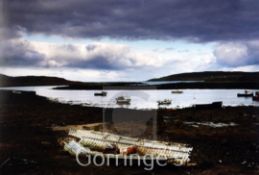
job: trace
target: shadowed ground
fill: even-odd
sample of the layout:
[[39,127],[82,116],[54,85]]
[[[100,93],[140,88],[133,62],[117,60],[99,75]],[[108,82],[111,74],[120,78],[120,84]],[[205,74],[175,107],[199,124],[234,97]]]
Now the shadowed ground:
[[[0,91],[1,99],[6,98],[0,102],[0,168],[1,174],[81,174],[184,174],[259,174],[259,162],[259,108],[253,107],[228,107],[220,109],[205,109],[199,110],[192,108],[172,110],[174,109],[160,109],[157,111],[142,111],[123,109],[107,109],[84,107],[74,105],[62,104],[50,101],[46,98],[37,96],[33,93],[14,93],[10,91]],[[107,119],[111,118],[116,114],[126,113],[129,117],[125,117],[125,121],[120,120],[118,123],[110,123],[109,127],[112,131],[116,131],[126,135],[132,135],[132,128],[136,129],[142,129],[141,137],[148,138],[153,136],[155,122],[158,139],[162,140],[186,143],[192,145],[194,149],[191,159],[199,164],[195,168],[179,168],[175,167],[157,168],[151,172],[145,171],[140,167],[80,167],[70,155],[64,152],[58,141],[68,133],[61,131],[53,131],[52,127],[58,126],[77,125],[90,123],[103,122],[103,113]],[[204,125],[197,125],[203,122],[226,123],[235,123],[235,126],[216,128]],[[140,119],[142,116],[156,114],[156,121],[148,120],[144,122]],[[191,125],[185,122],[196,122]]]

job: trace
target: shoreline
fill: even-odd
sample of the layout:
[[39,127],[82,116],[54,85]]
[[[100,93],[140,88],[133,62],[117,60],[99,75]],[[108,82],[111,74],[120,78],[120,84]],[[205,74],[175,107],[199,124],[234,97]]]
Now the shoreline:
[[149,90],[170,89],[259,89],[259,82],[241,82],[243,83],[237,82],[198,82],[194,83],[175,83],[169,84],[153,85],[149,85],[141,83],[129,83],[125,84],[109,83],[87,83],[69,84],[62,87],[58,87],[53,89],[60,90],[114,90],[124,90],[122,89],[129,90]]
[[[12,173],[23,172],[29,174],[33,174],[41,172],[50,173],[59,173],[62,168],[62,174],[76,173],[83,174],[87,171],[95,173],[99,172],[102,174],[99,167],[81,167],[65,152],[59,144],[59,140],[68,134],[63,131],[53,131],[52,128],[60,126],[64,127],[72,125],[78,126],[86,124],[103,122],[105,117],[110,124],[107,128],[114,132],[121,133],[125,135],[132,135],[141,133],[141,137],[146,138],[153,137],[154,131],[158,139],[161,140],[191,144],[195,149],[191,158],[198,163],[197,167],[191,169],[185,168],[166,168],[155,171],[173,174],[185,174],[189,172],[192,174],[214,174],[228,172],[237,173],[256,174],[259,170],[259,144],[258,140],[259,136],[259,107],[227,107],[220,109],[202,109],[198,110],[193,108],[179,109],[163,109],[148,111],[128,109],[105,109],[93,107],[84,107],[77,105],[73,105],[57,103],[31,93],[13,94],[12,92],[0,91],[1,97],[5,97],[5,101],[0,101],[0,131],[0,159],[1,163],[10,160],[1,167],[1,172],[8,173]],[[238,125],[216,128],[206,125],[193,126],[196,124],[205,122],[222,123],[229,123],[233,122]],[[140,172],[145,173],[142,170],[133,168],[122,168],[124,174]],[[106,170],[105,174],[121,174],[112,167],[102,167]],[[142,120],[145,116],[152,116],[155,122],[149,118]],[[121,114],[125,114],[122,118],[118,118]],[[196,122],[190,124],[186,124],[186,122]]]

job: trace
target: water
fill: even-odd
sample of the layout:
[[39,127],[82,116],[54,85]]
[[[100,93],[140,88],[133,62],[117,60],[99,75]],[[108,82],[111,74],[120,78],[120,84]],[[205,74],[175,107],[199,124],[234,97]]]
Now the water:
[[[35,91],[37,95],[43,96],[48,98],[52,100],[58,101],[64,103],[74,104],[78,104],[86,106],[107,107],[114,107],[112,108],[123,107],[141,109],[158,109],[157,101],[165,99],[172,99],[172,104],[167,106],[161,106],[159,107],[176,108],[190,107],[194,104],[198,104],[211,103],[215,101],[222,101],[224,106],[237,106],[241,105],[248,106],[248,105],[259,106],[259,102],[252,101],[252,98],[237,98],[237,93],[241,93],[245,91],[241,89],[183,89],[183,94],[172,94],[170,90],[107,90],[108,93],[106,97],[93,96],[95,92],[100,92],[97,90],[57,90],[51,89],[55,86],[29,86],[25,87],[12,87],[0,88],[1,89],[12,90]],[[127,96],[131,98],[131,104],[122,106],[116,104],[115,98],[119,96]]]

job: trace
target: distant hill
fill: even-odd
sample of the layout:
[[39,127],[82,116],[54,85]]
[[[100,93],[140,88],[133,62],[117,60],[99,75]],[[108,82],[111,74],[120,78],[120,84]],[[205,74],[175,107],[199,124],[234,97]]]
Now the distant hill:
[[231,72],[213,71],[210,71],[206,72],[200,72],[184,73],[171,75],[159,78],[155,78],[148,81],[195,81],[214,82],[259,82],[259,72]]
[[13,77],[0,74],[0,86],[31,86],[48,85],[63,85],[75,83],[73,81],[69,81],[65,79],[61,78],[54,77],[38,76],[27,76]]
[[52,85],[67,85],[67,86],[56,88],[59,89],[107,89],[117,89],[134,89],[143,89],[148,88],[163,89],[196,88],[231,88],[252,88],[259,89],[259,72],[194,72],[192,73],[187,73],[177,74],[159,78],[152,79],[148,81],[200,81],[198,82],[183,82],[167,84],[147,85],[149,84],[138,82],[87,82],[79,82],[71,81],[61,78],[56,77],[36,76],[29,76],[13,77],[0,74],[0,86],[29,86]]

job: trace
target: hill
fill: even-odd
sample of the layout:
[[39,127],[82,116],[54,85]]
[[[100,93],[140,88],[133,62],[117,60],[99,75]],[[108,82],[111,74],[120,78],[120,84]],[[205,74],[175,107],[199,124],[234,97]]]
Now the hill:
[[65,79],[56,77],[38,76],[27,76],[13,77],[0,74],[0,85],[3,86],[32,86],[49,85],[62,85],[74,83],[73,81],[69,81]]
[[210,71],[206,72],[200,72],[184,73],[171,75],[159,78],[155,78],[147,81],[195,81],[214,82],[259,82],[259,72],[232,72],[214,71]]
[[[59,87],[56,89],[73,89],[77,90],[82,89],[148,89],[152,88],[159,89],[163,89],[196,88],[231,88],[244,88],[259,89],[259,72],[194,72],[192,73],[187,73],[177,74],[149,80],[150,81],[180,81],[177,83],[173,83],[150,85],[146,83],[138,82],[98,82],[81,82],[69,81],[65,79],[56,77],[36,76],[29,76],[13,77],[0,74],[0,86],[29,86],[52,85],[68,85],[63,87]],[[195,81],[193,82],[181,82],[181,81]]]

